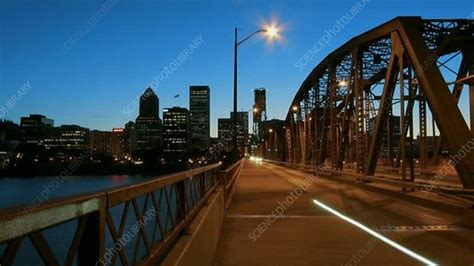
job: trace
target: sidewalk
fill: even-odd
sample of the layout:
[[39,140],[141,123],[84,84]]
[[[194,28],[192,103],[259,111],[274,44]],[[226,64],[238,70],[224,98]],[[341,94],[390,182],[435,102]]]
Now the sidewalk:
[[[363,265],[421,265],[417,261],[341,219],[314,205],[310,193],[303,194],[294,201],[289,200],[296,187],[294,183],[304,180],[304,176],[291,180],[276,175],[264,165],[246,161],[228,213],[225,219],[221,232],[220,242],[216,254],[215,265],[350,265],[356,263]],[[278,202],[291,203],[281,218],[275,219],[267,217],[279,207]]]

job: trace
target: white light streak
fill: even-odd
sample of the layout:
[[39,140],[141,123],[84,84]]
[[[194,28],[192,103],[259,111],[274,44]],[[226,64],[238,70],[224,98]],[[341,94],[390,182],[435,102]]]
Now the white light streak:
[[346,216],[317,200],[313,199],[313,202],[318,206],[329,212],[359,228],[397,249],[406,254],[422,262],[427,265],[438,265],[437,263],[433,262],[428,259],[397,243],[389,239],[373,230],[353,219],[347,216]]

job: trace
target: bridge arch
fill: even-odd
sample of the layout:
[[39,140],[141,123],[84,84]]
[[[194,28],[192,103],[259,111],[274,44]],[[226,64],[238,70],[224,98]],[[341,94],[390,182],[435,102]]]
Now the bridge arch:
[[[474,188],[474,139],[470,128],[474,130],[474,21],[466,19],[423,19],[419,17],[398,17],[350,40],[325,57],[310,73],[297,91],[289,108],[285,122],[286,162],[316,167],[324,165],[334,170],[351,170],[364,175],[372,175],[380,168],[401,172],[403,179],[414,180],[415,171],[426,171],[430,163],[439,163],[440,150],[448,150],[452,160],[448,163],[454,166],[464,188]],[[471,126],[469,127],[458,105],[464,86],[469,86]],[[451,85],[442,74],[446,71],[456,73],[455,80]],[[456,71],[447,66],[447,62],[458,65]]]

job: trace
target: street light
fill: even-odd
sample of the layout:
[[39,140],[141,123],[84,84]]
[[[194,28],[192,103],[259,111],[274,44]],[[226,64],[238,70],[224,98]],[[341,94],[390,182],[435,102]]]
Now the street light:
[[348,85],[348,83],[345,78],[344,76],[342,79],[342,80],[339,81],[338,84],[339,87],[344,87]]
[[272,160],[276,160],[276,153],[277,141],[276,134],[277,136],[277,131],[272,128],[269,128],[268,133],[269,131],[268,138],[268,146],[267,150],[269,153],[269,154],[268,158]]
[[259,29],[240,41],[238,41],[238,30],[239,29],[235,28],[234,35],[234,87],[233,104],[234,120],[233,122],[234,126],[234,130],[233,142],[235,159],[237,160],[239,157],[237,137],[238,133],[237,102],[237,67],[238,49],[239,45],[240,45],[252,37],[260,33],[264,33],[267,38],[271,40],[276,39],[279,35],[280,29],[274,24],[273,24],[260,29]]
[[278,37],[279,35],[280,29],[275,25],[269,25],[271,26],[267,26],[264,30],[265,34],[271,39],[274,39]]

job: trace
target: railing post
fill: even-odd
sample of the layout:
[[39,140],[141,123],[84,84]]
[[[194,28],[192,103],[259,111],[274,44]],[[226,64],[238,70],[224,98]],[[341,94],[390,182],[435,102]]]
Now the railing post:
[[217,173],[217,181],[220,186],[222,186],[223,194],[224,198],[224,202],[226,202],[227,196],[226,184],[227,172],[223,170],[222,170],[218,172]]
[[101,200],[101,206],[98,211],[88,214],[84,232],[78,248],[77,263],[78,266],[100,265],[104,265],[100,260],[104,253],[105,247],[105,207],[104,202],[105,201]]
[[219,180],[217,180],[220,185],[224,186],[225,189],[226,183],[226,172],[222,170],[217,173],[217,179]]
[[184,183],[186,179],[183,180],[178,182],[177,181],[176,188],[177,196],[176,200],[177,206],[177,219],[178,221],[183,220],[186,216],[186,198],[185,183]]

